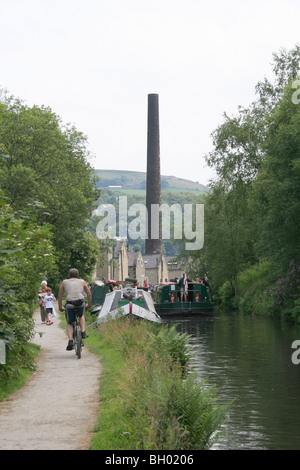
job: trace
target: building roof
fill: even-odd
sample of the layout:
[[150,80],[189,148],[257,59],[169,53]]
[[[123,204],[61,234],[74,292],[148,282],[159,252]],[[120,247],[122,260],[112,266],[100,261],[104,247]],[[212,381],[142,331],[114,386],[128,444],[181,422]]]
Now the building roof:
[[126,247],[127,240],[125,239],[119,238],[115,238],[116,244],[113,248],[113,257],[116,258],[118,257],[121,251],[123,245],[125,244]]
[[128,266],[131,267],[136,265],[137,259],[138,256],[142,257],[144,260],[144,258],[139,248],[134,250],[130,247],[127,251],[128,261]]

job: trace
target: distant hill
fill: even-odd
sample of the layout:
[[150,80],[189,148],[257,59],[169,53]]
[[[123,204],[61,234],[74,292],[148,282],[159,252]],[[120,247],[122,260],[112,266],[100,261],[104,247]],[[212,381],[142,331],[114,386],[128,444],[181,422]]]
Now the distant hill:
[[[127,190],[145,190],[146,186],[146,173],[142,172],[119,170],[104,170],[96,169],[95,172],[100,179],[97,185],[98,187],[102,188],[122,190],[126,191]],[[161,176],[161,185],[162,191],[186,192],[189,191],[199,193],[208,193],[208,188],[200,183],[172,176]]]
[[[122,195],[126,196],[128,207],[136,203],[146,204],[146,172],[118,170],[104,170],[96,169],[95,172],[100,179],[96,185],[102,189],[98,204],[113,204],[118,209],[118,198]],[[185,204],[196,204],[200,202],[202,197],[209,192],[209,188],[196,182],[172,176],[161,176],[162,198],[162,203],[170,205],[179,204],[181,208]],[[175,256],[180,252],[181,240],[174,240],[172,234],[171,239],[163,239],[164,252],[166,256]],[[145,241],[141,239],[136,240],[132,240],[128,236],[128,244],[140,248],[143,254],[145,250]],[[176,224],[175,218],[173,223]]]

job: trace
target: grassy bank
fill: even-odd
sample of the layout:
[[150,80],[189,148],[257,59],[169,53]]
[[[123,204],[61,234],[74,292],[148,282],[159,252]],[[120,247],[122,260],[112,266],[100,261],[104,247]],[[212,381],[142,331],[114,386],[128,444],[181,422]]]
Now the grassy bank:
[[89,338],[86,342],[87,347],[99,356],[104,369],[100,383],[100,413],[91,446],[92,450],[173,450],[208,449],[225,419],[226,409],[218,405],[215,390],[205,388],[204,384],[199,383],[196,376],[190,369],[190,353],[187,337],[176,332],[175,328],[122,318],[100,325],[97,329],[89,328]]
[[265,261],[257,264],[243,271],[237,277],[238,295],[235,296],[233,287],[227,280],[219,290],[219,301],[222,307],[227,310],[236,309],[242,313],[252,314],[260,316],[276,317],[295,322],[300,323],[300,267],[292,260],[287,271],[283,277],[278,277],[273,271],[269,262]]

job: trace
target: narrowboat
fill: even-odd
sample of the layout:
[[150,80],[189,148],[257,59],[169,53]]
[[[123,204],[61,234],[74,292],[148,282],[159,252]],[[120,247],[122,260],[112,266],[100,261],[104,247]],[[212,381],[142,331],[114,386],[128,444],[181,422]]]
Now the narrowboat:
[[133,285],[127,283],[123,286],[121,285],[120,289],[115,290],[106,294],[102,306],[99,306],[97,310],[98,315],[97,322],[98,324],[115,318],[121,315],[126,316],[132,316],[154,322],[161,323],[162,321],[155,309],[151,295],[148,291]]
[[183,316],[207,314],[213,312],[214,304],[210,297],[210,293],[207,286],[203,284],[194,282],[188,282],[187,287],[186,300],[181,300],[181,295],[176,282],[170,282],[154,286],[152,295],[156,312],[161,316],[166,316],[179,315]]
[[111,289],[110,288],[110,284],[104,281],[100,280],[97,280],[93,282],[93,283],[90,287],[90,288],[92,295],[92,305],[95,306],[102,306],[104,302],[107,293],[109,293]]

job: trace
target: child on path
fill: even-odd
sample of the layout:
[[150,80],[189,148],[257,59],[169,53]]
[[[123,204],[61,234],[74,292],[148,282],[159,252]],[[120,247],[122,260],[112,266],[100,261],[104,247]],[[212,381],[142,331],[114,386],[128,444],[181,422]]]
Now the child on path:
[[44,298],[45,306],[45,310],[47,318],[46,323],[47,325],[51,325],[53,322],[51,321],[51,317],[53,313],[54,309],[54,305],[53,303],[56,299],[53,293],[52,294],[52,290],[49,286],[47,289],[47,293]]

